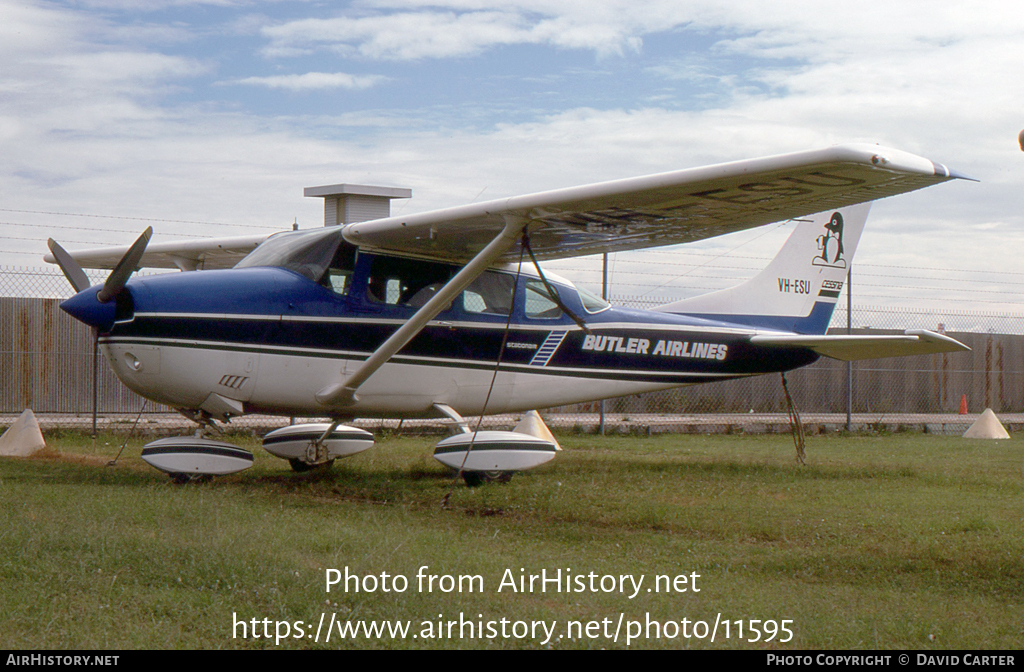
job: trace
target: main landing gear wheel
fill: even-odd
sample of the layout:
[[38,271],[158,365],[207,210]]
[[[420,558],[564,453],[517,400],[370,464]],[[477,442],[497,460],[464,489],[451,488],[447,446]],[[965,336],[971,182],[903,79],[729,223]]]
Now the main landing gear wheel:
[[510,471],[463,471],[462,475],[465,482],[468,487],[476,487],[486,483],[508,483],[512,478],[514,472]]
[[309,463],[303,460],[296,458],[292,458],[288,460],[292,470],[298,473],[305,473],[316,470],[329,471],[332,467],[334,463],[335,459],[330,459],[324,462],[316,463]]
[[178,472],[168,474],[173,482],[178,485],[183,485],[191,482],[200,483],[204,483],[212,480],[212,476],[209,474],[193,474]]

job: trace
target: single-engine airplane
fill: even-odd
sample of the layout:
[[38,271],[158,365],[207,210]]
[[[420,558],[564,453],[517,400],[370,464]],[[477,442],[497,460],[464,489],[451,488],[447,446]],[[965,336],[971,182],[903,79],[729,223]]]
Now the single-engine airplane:
[[[150,229],[130,247],[67,252],[51,239],[47,261],[58,263],[78,293],[61,304],[62,309],[96,330],[99,346],[118,377],[139,395],[176,408],[201,424],[197,435],[149,443],[142,457],[175,477],[235,471],[252,463],[252,453],[201,437],[203,426],[248,413],[331,418],[333,422],[290,426],[267,434],[263,446],[301,471],[372,446],[372,434],[339,424],[354,417],[450,417],[465,431],[439,443],[434,456],[464,473],[468,483],[543,463],[558,447],[544,431],[470,432],[462,416],[515,412],[798,368],[825,356],[845,360],[957,351],[967,347],[943,335],[918,329],[891,336],[825,335],[873,200],[964,177],[917,155],[873,145],[847,145],[569,188],[416,214],[297,232],[148,245]],[[784,220],[797,220],[791,236],[764,270],[739,286],[645,310],[616,307],[537,265],[542,260],[686,243]],[[90,287],[82,267],[113,269],[105,284]],[[130,277],[139,266],[203,271]]]

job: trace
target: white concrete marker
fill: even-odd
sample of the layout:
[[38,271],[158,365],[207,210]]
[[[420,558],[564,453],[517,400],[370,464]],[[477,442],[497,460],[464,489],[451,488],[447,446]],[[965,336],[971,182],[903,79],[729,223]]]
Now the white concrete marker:
[[1010,439],[1009,435],[994,413],[991,409],[986,409],[982,414],[963,435],[963,438],[980,439]]
[[19,417],[0,438],[0,456],[7,456],[28,457],[45,448],[45,443],[37,421],[31,409],[25,409]]

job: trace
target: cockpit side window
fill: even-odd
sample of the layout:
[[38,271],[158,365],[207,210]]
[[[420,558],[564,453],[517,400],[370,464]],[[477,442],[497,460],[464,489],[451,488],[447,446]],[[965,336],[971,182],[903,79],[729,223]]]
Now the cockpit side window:
[[342,242],[335,254],[329,266],[320,280],[320,284],[326,287],[336,294],[346,295],[351,286],[355,265],[356,247],[346,242]]
[[419,308],[426,304],[435,293],[443,287],[452,276],[454,267],[433,262],[393,257],[374,257],[366,284],[366,300],[373,303]]
[[541,280],[528,280],[525,286],[525,313],[528,318],[537,319],[556,319],[562,317],[563,312],[556,302],[552,299],[548,289]]
[[462,305],[465,312],[473,314],[486,314],[507,316],[511,309],[515,281],[514,277],[507,274],[487,271],[471,283],[462,295]]

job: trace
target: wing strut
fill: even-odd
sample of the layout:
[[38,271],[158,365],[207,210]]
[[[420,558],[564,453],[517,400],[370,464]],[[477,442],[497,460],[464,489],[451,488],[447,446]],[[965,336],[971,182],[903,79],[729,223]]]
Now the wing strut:
[[516,243],[528,222],[525,218],[506,215],[504,229],[474,257],[416,313],[396,331],[345,381],[327,386],[315,395],[317,402],[325,406],[341,407],[351,405],[359,401],[355,391],[393,356],[418,334],[434,317],[447,307],[449,303]]

